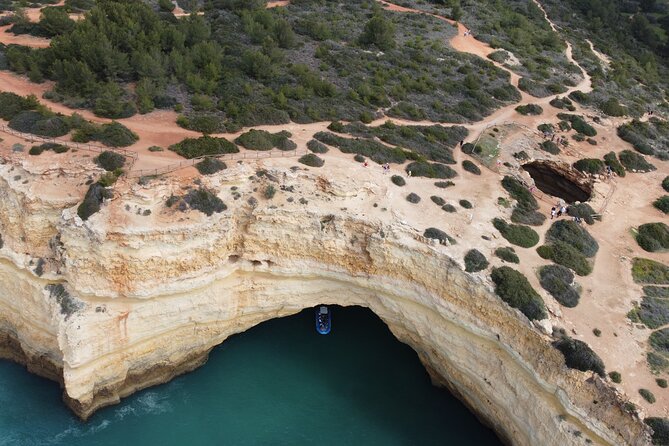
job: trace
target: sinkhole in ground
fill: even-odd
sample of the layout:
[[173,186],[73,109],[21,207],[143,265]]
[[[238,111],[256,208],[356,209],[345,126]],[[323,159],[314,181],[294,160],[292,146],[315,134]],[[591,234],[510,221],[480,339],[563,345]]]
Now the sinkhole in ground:
[[568,171],[565,169],[561,169],[553,163],[546,163],[539,161],[535,161],[521,166],[533,179],[537,188],[543,192],[552,196],[560,198],[570,204],[577,202],[585,202],[590,199],[592,192],[592,187],[590,182],[586,181],[578,181],[580,173],[572,169]]

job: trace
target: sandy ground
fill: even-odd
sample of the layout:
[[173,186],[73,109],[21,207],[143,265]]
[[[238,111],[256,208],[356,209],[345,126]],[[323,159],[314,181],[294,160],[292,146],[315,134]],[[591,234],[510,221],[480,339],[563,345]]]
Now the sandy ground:
[[[604,220],[587,228],[600,243],[593,274],[576,280],[584,289],[580,304],[574,309],[561,308],[539,285],[535,271],[545,263],[533,249],[515,248],[522,262],[517,266],[543,296],[552,312],[554,324],[565,327],[575,337],[588,342],[604,361],[609,371],[616,370],[623,375],[623,383],[617,386],[649,414],[666,416],[669,408],[669,392],[657,386],[645,360],[645,346],[649,331],[631,325],[625,315],[641,296],[640,287],[632,282],[630,259],[639,256],[667,262],[668,254],[646,253],[637,246],[630,232],[632,227],[666,218],[649,203],[662,193],[659,182],[669,173],[669,163],[652,160],[659,170],[646,174],[630,174],[625,178],[617,178],[604,189],[611,192],[604,211]],[[462,258],[467,249],[478,248],[496,267],[502,262],[492,254],[497,247],[509,245],[489,223],[493,217],[511,213],[497,204],[497,197],[506,195],[500,186],[500,175],[484,168],[480,177],[463,171],[460,165],[453,166],[459,173],[455,186],[444,190],[434,187],[434,180],[407,177],[407,187],[397,188],[385,177],[394,174],[404,175],[403,166],[391,165],[391,174],[384,175],[380,166],[363,167],[356,162],[351,168],[351,156],[332,150],[323,156],[327,162],[323,173],[333,180],[346,182],[351,176],[378,186],[370,197],[355,204],[360,215],[383,213],[418,228],[438,227],[458,238],[458,245],[446,249],[456,258]],[[140,155],[133,168],[138,171],[172,165],[182,159],[171,151],[151,152],[145,149],[153,145],[164,147],[188,137],[199,137],[197,133],[176,126],[176,113],[165,110],[118,120],[140,136],[140,141],[129,148]],[[539,99],[522,92],[521,102],[501,108],[482,121],[466,126],[471,131],[466,141],[472,141],[489,126],[515,122],[534,130],[540,122],[557,122],[558,111],[547,104],[556,96]],[[581,157],[600,157],[612,150],[618,151],[630,147],[616,136],[615,127],[623,120],[610,120],[604,125],[596,125],[598,146],[570,141],[570,149],[560,157],[570,163]],[[34,94],[39,98],[53,86],[48,82],[37,85],[12,73],[0,71],[0,89],[23,95]],[[466,26],[441,17],[434,16],[458,27],[458,34],[449,42],[454,49],[486,58],[494,50],[471,35],[465,36]],[[315,132],[326,130],[328,122],[309,124],[291,124],[254,127],[274,132],[284,130],[290,131],[299,149],[304,149]],[[86,111],[72,109],[45,99],[39,99],[54,111],[69,114],[75,111],[94,122],[109,122]],[[573,59],[571,46],[567,41],[566,58],[581,69],[583,80],[560,97],[576,90],[591,91],[590,77]],[[545,109],[541,116],[521,116],[514,110],[517,105],[530,103],[539,104]],[[431,195],[441,196],[459,209],[456,214],[447,214],[429,200]],[[261,166],[295,166],[295,159],[274,158],[251,162]],[[638,388],[650,388],[658,402],[650,406],[638,394]],[[380,0],[384,8],[401,13],[425,13]],[[377,126],[388,120],[400,124],[431,125],[436,123],[384,118],[371,123]],[[409,192],[417,192],[422,198],[421,204],[413,205],[404,199]],[[174,173],[186,181],[196,174],[192,167]],[[519,76],[502,65],[490,61],[510,74],[510,82],[517,87]],[[31,37],[13,36],[1,30],[0,43],[13,43],[10,39]],[[542,211],[549,215],[552,199],[548,197],[540,201]],[[475,207],[467,211],[458,205],[459,199],[469,199]],[[31,47],[45,44],[32,38],[21,43]],[[538,230],[542,238],[552,221],[548,221]],[[286,6],[286,1],[268,2],[268,7]],[[233,140],[238,134],[215,135]],[[174,15],[188,15],[177,6]],[[460,161],[466,156],[455,150],[456,159]],[[593,336],[594,327],[602,331],[601,337]],[[590,113],[577,107],[576,113]],[[491,237],[489,241],[482,239],[482,234]]]

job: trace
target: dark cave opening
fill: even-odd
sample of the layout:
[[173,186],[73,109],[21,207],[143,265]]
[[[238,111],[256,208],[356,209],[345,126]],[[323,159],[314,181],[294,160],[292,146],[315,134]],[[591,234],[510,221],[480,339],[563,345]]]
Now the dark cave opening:
[[522,166],[524,170],[528,172],[533,179],[538,189],[545,193],[555,197],[561,198],[570,204],[577,202],[585,202],[589,200],[592,192],[592,188],[590,184],[580,184],[567,176],[551,165],[537,161]]

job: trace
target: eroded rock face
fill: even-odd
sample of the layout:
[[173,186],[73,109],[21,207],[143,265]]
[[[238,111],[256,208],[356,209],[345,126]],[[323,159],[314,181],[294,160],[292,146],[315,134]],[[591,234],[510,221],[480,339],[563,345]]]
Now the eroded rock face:
[[[118,219],[112,204],[83,224],[73,208],[61,204],[62,216],[44,222],[44,234],[58,235],[58,253],[52,251],[45,276],[39,277],[12,251],[16,235],[6,227],[20,219],[31,221],[42,206],[19,209],[0,208],[0,232],[10,240],[0,251],[0,355],[27,364],[35,372],[63,382],[65,402],[82,418],[142,388],[164,382],[203,364],[210,350],[228,337],[269,319],[289,315],[320,303],[369,307],[388,325],[395,336],[415,349],[436,384],[446,386],[510,443],[522,445],[581,444],[584,437],[603,444],[647,444],[647,427],[622,409],[620,397],[597,377],[566,369],[561,354],[550,346],[550,340],[492,293],[490,284],[464,272],[448,255],[448,247],[431,244],[406,224],[380,221],[343,212],[321,212],[307,205],[298,211],[274,208],[266,201],[252,207],[242,200],[230,204],[226,212],[207,218],[193,211],[185,221],[177,215],[164,217],[161,224],[140,226]],[[0,182],[0,193],[18,202],[23,195],[7,182]],[[317,183],[317,178],[302,174],[295,181]],[[154,189],[166,197],[169,184]],[[61,283],[58,293],[47,284]],[[143,203],[151,201],[144,192]]]

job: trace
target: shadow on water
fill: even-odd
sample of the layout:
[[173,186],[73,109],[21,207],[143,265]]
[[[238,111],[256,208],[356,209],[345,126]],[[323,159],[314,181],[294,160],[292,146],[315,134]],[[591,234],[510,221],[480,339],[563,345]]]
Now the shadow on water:
[[339,445],[343,444],[388,445],[500,445],[493,432],[479,423],[472,413],[446,390],[433,387],[415,352],[395,339],[383,322],[370,311],[359,307],[333,307],[333,328],[331,334],[324,336],[315,332],[313,308],[293,316],[269,321],[242,334],[234,336],[212,351],[209,361],[204,367],[164,385],[145,390],[126,399],[119,405],[101,410],[86,423],[77,421],[62,404],[58,385],[29,374],[15,364],[0,361],[0,444],[113,445],[118,444],[211,445]]

